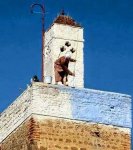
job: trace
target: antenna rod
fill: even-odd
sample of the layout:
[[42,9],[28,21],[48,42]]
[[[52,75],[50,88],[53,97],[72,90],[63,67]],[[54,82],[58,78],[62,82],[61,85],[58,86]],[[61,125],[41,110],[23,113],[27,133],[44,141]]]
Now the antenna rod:
[[[42,16],[42,60],[41,64],[42,62],[41,75],[41,81],[44,82],[44,69],[45,65],[44,67],[45,52],[45,47],[44,49],[45,45],[45,9],[44,5],[37,3],[35,3],[31,5],[31,13],[40,13]],[[34,11],[34,7],[35,7],[38,6],[41,8],[41,12],[38,12]]]

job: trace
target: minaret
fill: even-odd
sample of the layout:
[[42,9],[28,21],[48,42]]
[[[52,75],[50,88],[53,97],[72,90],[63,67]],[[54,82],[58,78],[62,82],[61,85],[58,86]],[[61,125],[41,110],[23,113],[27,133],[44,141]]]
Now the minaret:
[[[55,82],[54,77],[54,61],[59,58],[59,57],[64,55],[68,50],[69,52],[72,48],[76,51],[73,53],[72,54],[72,58],[76,59],[77,60],[76,63],[69,63],[69,69],[73,72],[75,72],[75,77],[69,76],[68,79],[68,84],[69,86],[80,87],[84,87],[84,69],[83,52],[84,42],[83,33],[83,29],[81,25],[80,25],[73,19],[69,16],[67,14],[66,16],[64,12],[61,12],[54,21],[53,23],[47,31],[46,30],[45,37],[45,70],[44,75],[47,76],[51,76],[52,78],[52,84],[56,83]],[[64,45],[67,41],[68,42],[72,45],[68,47]],[[61,47],[62,47],[64,46],[66,50],[62,52]]]

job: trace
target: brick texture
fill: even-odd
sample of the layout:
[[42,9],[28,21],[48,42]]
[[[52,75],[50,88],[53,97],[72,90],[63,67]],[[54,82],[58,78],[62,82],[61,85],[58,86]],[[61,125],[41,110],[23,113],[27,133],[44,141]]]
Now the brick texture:
[[29,121],[26,121],[28,122],[22,124],[20,127],[15,130],[2,142],[1,146],[1,150],[30,150],[30,146],[28,136],[28,131],[29,133],[28,128]]
[[60,117],[64,118],[68,118],[74,120],[90,121],[92,122],[113,125],[131,129],[131,97],[127,95],[116,93],[100,91],[96,90],[86,89],[76,89],[68,87],[50,85],[46,85],[43,83],[34,83],[31,87],[26,90],[1,114],[0,119],[0,143],[4,139],[13,131],[22,124],[27,117],[31,116],[31,114],[39,114],[47,116],[54,116],[58,118]]
[[39,116],[33,116],[29,119],[13,132],[10,135],[10,136],[5,139],[2,144],[2,150],[130,150],[130,133],[125,131],[124,130],[124,129],[107,125],[98,124],[81,122],[63,119],[46,117],[37,115]]

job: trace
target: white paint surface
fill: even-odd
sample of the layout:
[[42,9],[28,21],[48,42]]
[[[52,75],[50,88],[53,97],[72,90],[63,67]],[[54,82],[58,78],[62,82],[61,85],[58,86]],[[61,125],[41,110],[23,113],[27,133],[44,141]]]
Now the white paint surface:
[[0,116],[0,143],[4,139],[16,128],[28,117],[32,114],[39,114],[47,116],[51,116],[59,118],[63,118],[82,121],[86,121],[111,125],[113,125],[124,128],[131,128],[131,97],[127,95],[117,93],[94,90],[81,88],[82,89],[76,89],[68,87],[51,85],[47,85],[43,83],[35,83],[18,97]]

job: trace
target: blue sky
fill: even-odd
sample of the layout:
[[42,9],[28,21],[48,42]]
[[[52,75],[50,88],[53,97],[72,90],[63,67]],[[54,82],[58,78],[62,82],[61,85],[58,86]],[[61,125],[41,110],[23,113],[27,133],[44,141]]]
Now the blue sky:
[[64,8],[67,13],[74,18],[77,22],[81,23],[84,28],[85,48],[84,47],[85,63],[85,87],[95,89],[118,92],[133,95],[133,10],[132,8],[133,4],[132,0],[70,0],[47,0],[43,1],[31,0],[8,0],[4,1],[0,1],[0,102],[0,113],[13,101],[19,96],[26,87],[26,84],[30,82],[30,78],[36,73],[40,79],[41,59],[41,15],[36,15],[30,14],[29,7],[34,2],[45,2],[46,12],[46,29],[50,25],[62,8]]

